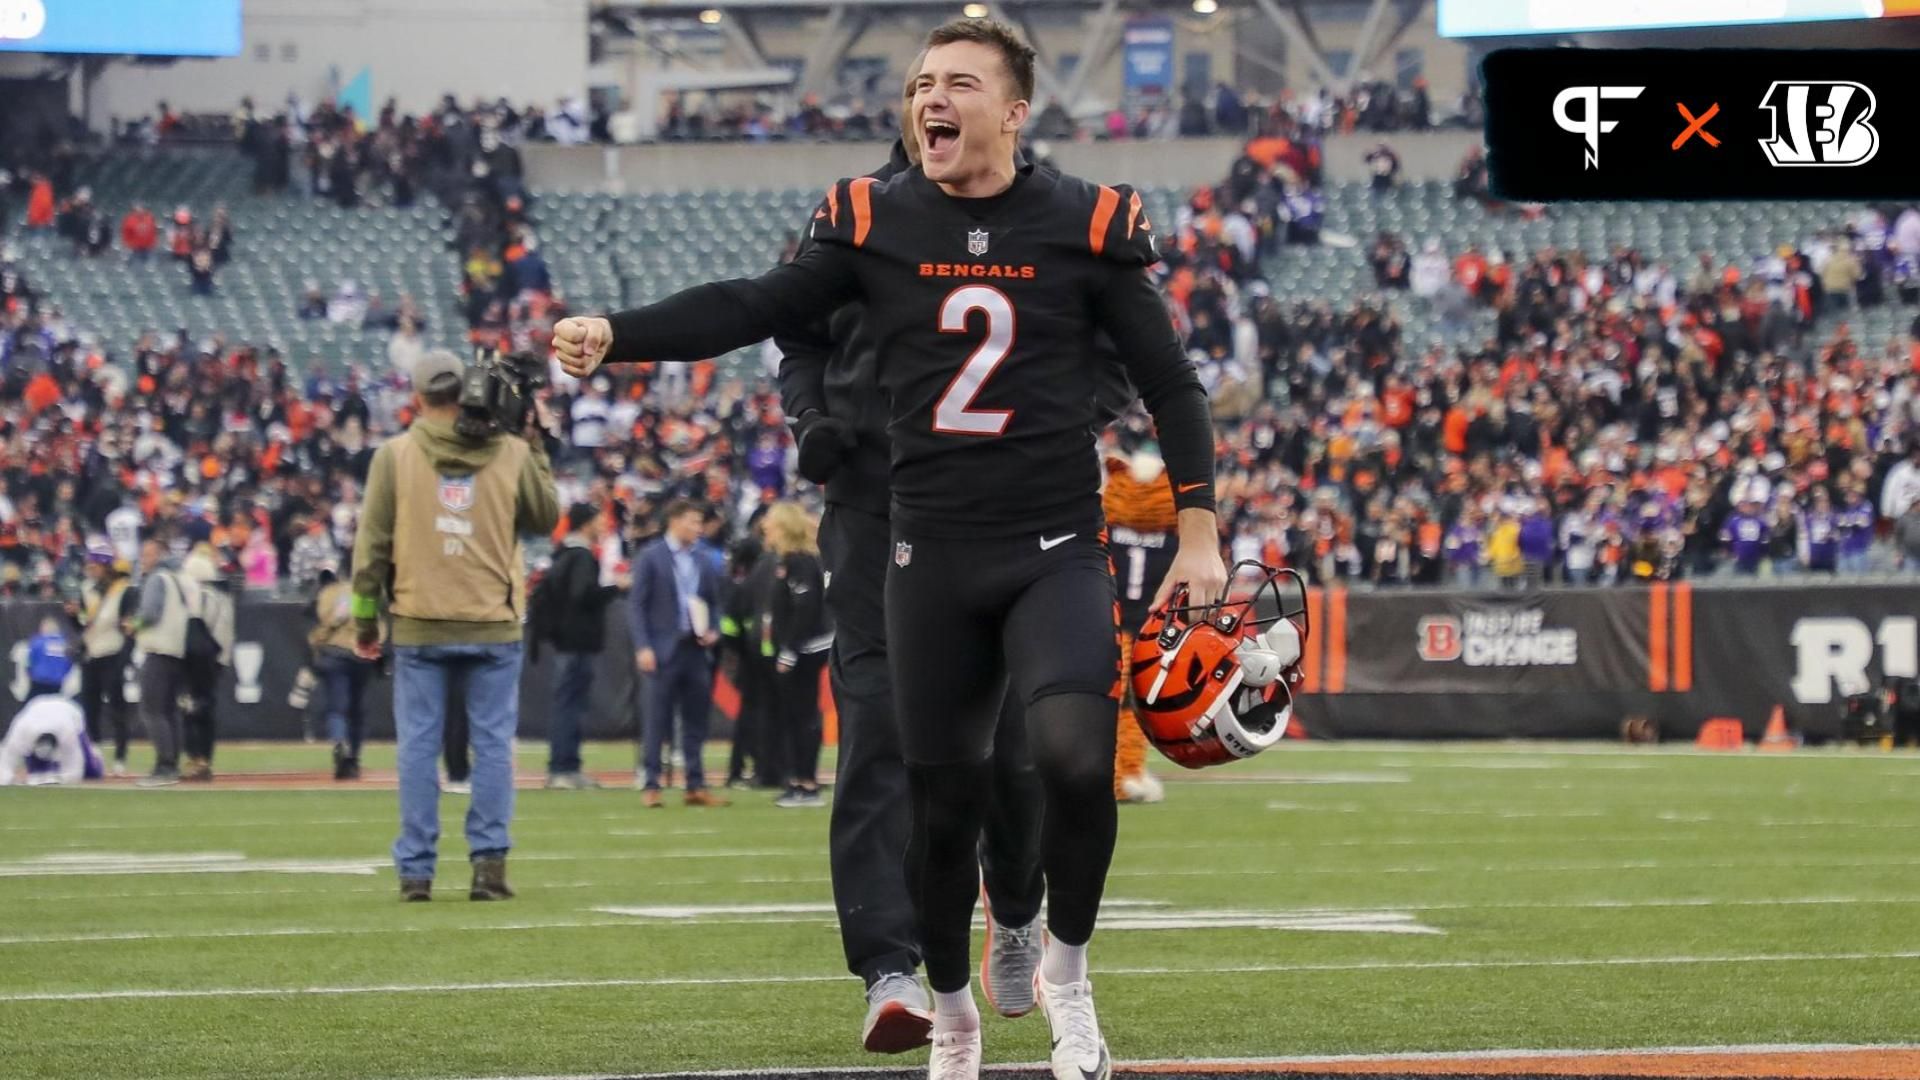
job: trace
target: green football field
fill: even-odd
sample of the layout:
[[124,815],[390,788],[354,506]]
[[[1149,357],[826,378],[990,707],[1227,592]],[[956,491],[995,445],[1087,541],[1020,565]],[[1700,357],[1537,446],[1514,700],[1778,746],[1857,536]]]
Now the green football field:
[[[1920,755],[1834,751],[1721,755],[1558,745],[1296,745],[1196,780],[1171,777],[1164,805],[1122,807],[1119,851],[1093,956],[1102,1018],[1117,1059],[1231,1058],[1491,1049],[1911,1042],[1920,986]],[[880,1064],[914,1066],[923,1058],[872,1059],[856,1045],[863,1000],[842,962],[827,876],[825,810],[775,810],[764,793],[740,793],[729,809],[642,809],[634,791],[521,792],[510,873],[520,899],[495,905],[467,902],[461,796],[445,796],[441,893],[431,905],[401,905],[386,855],[396,817],[394,792],[371,785],[242,791],[212,788],[0,789],[0,1077],[508,1077]],[[1044,1060],[1044,1019],[987,1020],[988,1061]],[[323,747],[223,750],[223,773],[321,768]],[[590,768],[630,768],[631,746],[592,747]],[[521,770],[537,774],[545,748],[526,746]]]

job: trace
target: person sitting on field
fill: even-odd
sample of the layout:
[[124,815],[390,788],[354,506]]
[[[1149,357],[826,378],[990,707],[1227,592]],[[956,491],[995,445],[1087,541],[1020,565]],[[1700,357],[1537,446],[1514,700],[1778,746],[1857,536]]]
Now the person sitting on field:
[[56,696],[39,696],[30,699],[13,719],[0,746],[0,787],[17,783],[23,773],[27,785],[70,784],[102,778],[105,770],[102,758],[86,734],[83,710],[70,699]]

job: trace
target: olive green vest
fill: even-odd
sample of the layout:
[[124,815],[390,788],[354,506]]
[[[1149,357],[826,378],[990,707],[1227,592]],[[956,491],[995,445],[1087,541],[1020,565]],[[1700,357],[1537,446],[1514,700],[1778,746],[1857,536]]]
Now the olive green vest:
[[492,460],[473,475],[460,477],[439,475],[409,432],[392,441],[396,491],[392,562],[394,569],[392,614],[406,619],[482,623],[520,622],[525,609],[524,559],[516,531],[518,482],[531,451],[521,439],[502,439]]

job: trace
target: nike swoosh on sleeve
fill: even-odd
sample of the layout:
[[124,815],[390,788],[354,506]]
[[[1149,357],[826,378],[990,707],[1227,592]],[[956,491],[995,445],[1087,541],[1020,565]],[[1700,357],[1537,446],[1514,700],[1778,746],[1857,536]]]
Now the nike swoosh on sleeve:
[[1182,494],[1186,493],[1209,486],[1208,482],[1194,482],[1192,483],[1177,485],[1176,492]]

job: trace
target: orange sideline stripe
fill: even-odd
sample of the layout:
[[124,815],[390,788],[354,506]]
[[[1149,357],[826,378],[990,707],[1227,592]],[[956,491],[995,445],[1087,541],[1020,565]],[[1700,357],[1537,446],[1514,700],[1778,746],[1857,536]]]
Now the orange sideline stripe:
[[[1321,650],[1325,648],[1325,633],[1313,632],[1308,643],[1302,665],[1303,682],[1301,688],[1303,693],[1318,693],[1321,689]],[[1307,592],[1306,604],[1309,627],[1316,631],[1322,629],[1323,590],[1311,587]]]
[[1328,591],[1327,616],[1327,658],[1325,676],[1325,692],[1331,694],[1344,693],[1347,655],[1347,590],[1343,587],[1335,587]]
[[1648,689],[1653,692],[1665,692],[1668,688],[1668,586],[1664,583],[1655,583],[1650,589],[1648,615],[1649,627],[1649,662]]
[[1686,581],[1673,584],[1672,606],[1673,610],[1672,668],[1671,689],[1676,692],[1691,691],[1693,670],[1692,661],[1693,628],[1691,615],[1692,585]]

